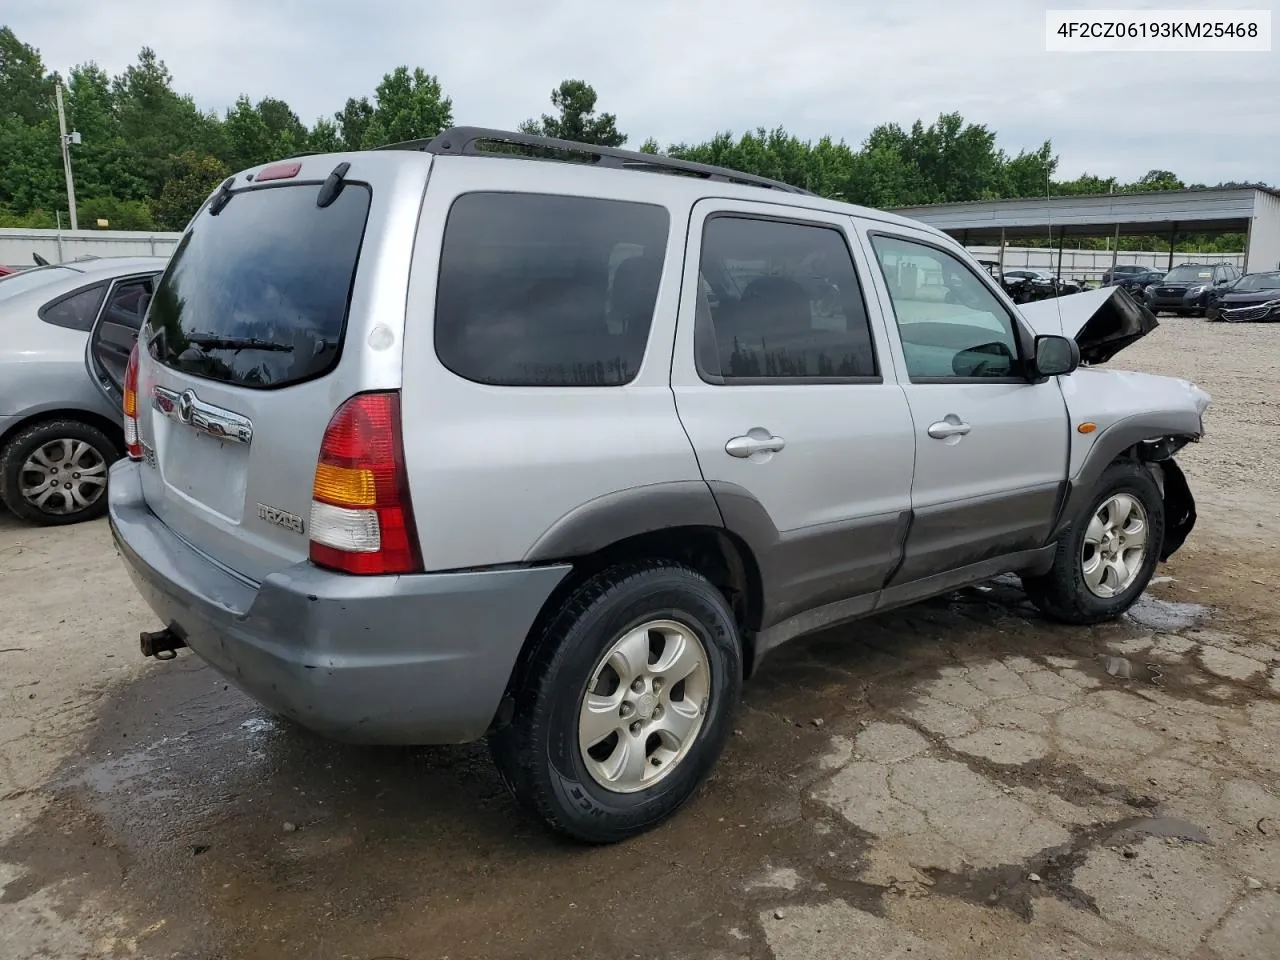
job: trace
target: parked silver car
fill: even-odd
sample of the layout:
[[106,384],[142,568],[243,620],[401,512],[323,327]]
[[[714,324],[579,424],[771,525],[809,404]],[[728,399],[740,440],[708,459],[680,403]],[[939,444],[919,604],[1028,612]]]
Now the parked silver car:
[[[124,454],[120,390],[124,371],[156,279],[166,259],[114,257],[35,267],[0,279],[0,500],[19,518],[43,524],[63,524],[99,517],[106,509],[107,467]],[[86,372],[86,359],[91,363],[92,375]]]
[[[957,242],[917,221],[828,200],[754,176],[644,154],[461,128],[427,143],[282,162],[228,178],[189,225],[159,286],[125,381],[129,456],[111,469],[110,520],[123,559],[163,628],[142,636],[143,652],[169,657],[186,645],[272,710],[341,740],[388,743],[464,742],[488,735],[494,759],[515,796],[555,828],[588,841],[616,841],[656,824],[684,802],[711,768],[727,737],[740,686],[770,649],[798,635],[1013,571],[1047,616],[1082,625],[1120,616],[1193,527],[1195,502],[1172,455],[1202,434],[1208,395],[1186,381],[1099,369],[1115,352],[1155,327],[1154,317],[1120,288],[1104,288],[1019,310]],[[598,164],[552,162],[550,156],[587,154]]]

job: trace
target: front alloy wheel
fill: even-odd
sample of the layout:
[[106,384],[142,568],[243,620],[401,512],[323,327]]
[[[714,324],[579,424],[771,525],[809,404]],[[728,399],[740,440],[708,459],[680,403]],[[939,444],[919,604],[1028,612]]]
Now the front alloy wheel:
[[1110,598],[1124,592],[1140,574],[1146,560],[1148,523],[1145,509],[1137,498],[1127,493],[1118,493],[1104,501],[1094,514],[1086,528],[1081,551],[1081,566],[1084,582],[1095,595],[1102,598]]

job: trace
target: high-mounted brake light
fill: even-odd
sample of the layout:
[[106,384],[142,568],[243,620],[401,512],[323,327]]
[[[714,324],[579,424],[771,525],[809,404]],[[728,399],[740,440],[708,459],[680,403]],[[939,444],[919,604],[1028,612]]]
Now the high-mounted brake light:
[[352,574],[373,575],[421,572],[422,561],[413,521],[401,435],[400,402],[398,391],[357,394],[341,406],[328,425],[323,438],[314,480],[310,525],[310,559],[316,565]]
[[301,162],[282,162],[268,166],[256,174],[253,179],[255,183],[274,180],[294,178],[301,170]]
[[144,459],[138,429],[138,403],[139,345],[135,342],[127,364],[123,387],[123,422],[126,453],[129,459],[136,460]]

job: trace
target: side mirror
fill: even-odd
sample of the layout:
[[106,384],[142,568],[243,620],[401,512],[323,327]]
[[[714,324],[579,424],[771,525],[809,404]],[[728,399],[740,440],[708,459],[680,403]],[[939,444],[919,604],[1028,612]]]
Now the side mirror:
[[1035,372],[1038,377],[1047,377],[1070,374],[1078,368],[1081,359],[1079,347],[1074,339],[1055,335],[1041,335],[1036,337],[1034,361]]

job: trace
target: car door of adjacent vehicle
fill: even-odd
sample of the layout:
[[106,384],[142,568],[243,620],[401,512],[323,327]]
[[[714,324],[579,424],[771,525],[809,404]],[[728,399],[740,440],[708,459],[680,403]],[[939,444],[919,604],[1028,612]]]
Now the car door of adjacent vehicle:
[[910,413],[886,352],[886,328],[873,300],[870,312],[863,286],[869,265],[857,244],[851,243],[849,218],[764,203],[705,200],[694,206],[691,217],[671,378],[678,412],[728,527],[751,544],[761,569],[765,626],[820,606],[846,600],[841,612],[851,615],[869,608],[898,559],[909,508],[909,489],[914,454]]
[[121,278],[112,282],[92,328],[86,348],[86,363],[92,379],[113,405],[119,406],[123,400],[123,382],[130,354],[136,341],[152,295],[157,274],[148,274]]
[[995,290],[939,237],[925,232],[863,220],[867,246],[877,264],[873,285],[894,328],[894,360],[914,419],[916,456],[911,498],[913,514],[902,563],[891,584],[904,584],[1045,544],[1057,511],[1069,459],[1069,425],[1065,402],[1056,379],[1033,384],[1024,373],[1034,340]]

